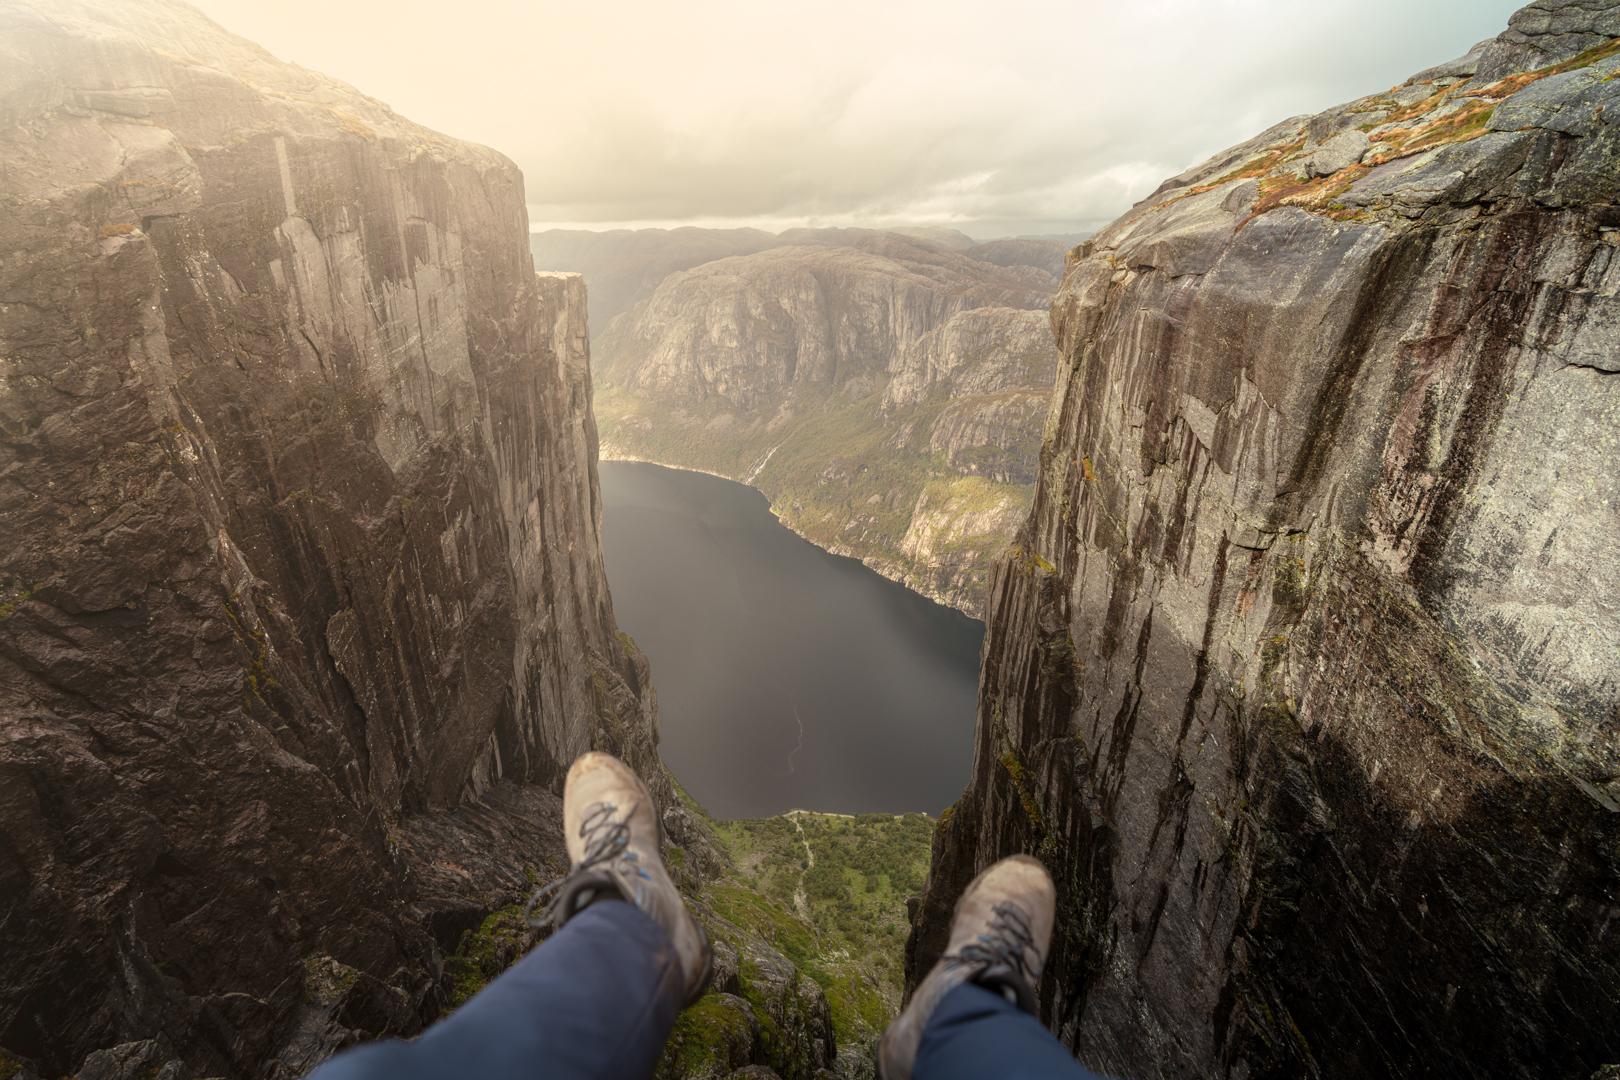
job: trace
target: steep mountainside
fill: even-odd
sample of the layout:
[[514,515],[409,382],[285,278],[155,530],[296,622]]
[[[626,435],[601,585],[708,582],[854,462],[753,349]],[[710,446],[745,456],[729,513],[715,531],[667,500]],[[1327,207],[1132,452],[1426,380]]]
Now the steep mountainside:
[[1620,4],[1590,0],[1540,0],[1470,56],[1319,116],[1288,122],[1176,179],[1079,250],[1052,310],[1063,359],[1034,507],[1017,549],[995,571],[972,785],[941,830],[910,962],[914,979],[940,949],[952,898],[978,868],[1011,851],[1039,852],[1060,881],[1060,928],[1043,989],[1044,1015],[1091,1066],[1124,1076],[1581,1076],[1620,1057],[1620,697],[1620,472]]
[[[503,157],[418,128],[344,85],[283,64],[171,0],[0,0],[0,587],[0,1076],[300,1075],[334,1048],[361,1036],[416,1031],[483,969],[459,952],[489,914],[564,867],[556,789],[565,764],[590,745],[624,754],[654,784],[687,886],[695,889],[725,864],[660,767],[646,664],[615,627],[602,567],[584,289],[578,276],[533,274],[520,173]],[[823,993],[755,934],[733,933],[756,976],[733,978],[805,1077],[834,1056]],[[768,1054],[761,1035],[741,1048],[751,1060]]]
[[[876,1041],[900,1007],[903,947],[908,927],[906,902],[920,890],[927,873],[933,821],[921,814],[848,816],[797,811],[769,819],[716,824],[717,840],[729,861],[727,870],[698,891],[697,907],[715,939],[734,940],[738,927],[749,930],[786,957],[826,996],[828,1022],[836,1040],[836,1057],[831,1070],[839,1078],[867,1080],[875,1075]],[[759,982],[746,961],[738,969],[756,981],[737,988],[724,981],[679,1021],[665,1063],[689,1062],[685,1076],[701,1075],[694,1063],[705,1061],[723,1066],[745,1063],[725,1037],[727,1026],[709,1021],[732,1014],[736,1003],[728,998],[757,999]],[[762,1062],[774,1064],[768,1049]]]
[[877,570],[935,598],[978,614],[988,579],[988,559],[1003,547],[1027,510],[1040,428],[1057,361],[1045,312],[1052,276],[1027,265],[1002,266],[893,234],[845,232],[837,244],[794,245],[716,261],[673,275],[600,335],[597,410],[603,425],[605,454],[696,468],[747,481],[766,493],[784,522],[824,548],[861,558]]

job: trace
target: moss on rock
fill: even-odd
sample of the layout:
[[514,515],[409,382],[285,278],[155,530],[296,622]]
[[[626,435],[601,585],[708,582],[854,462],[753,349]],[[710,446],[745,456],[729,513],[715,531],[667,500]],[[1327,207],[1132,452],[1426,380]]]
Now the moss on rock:
[[750,1004],[731,994],[709,993],[681,1013],[676,1022],[655,1075],[661,1080],[696,1080],[722,1077],[750,1063],[751,1049],[755,1040],[756,1025]]
[[451,982],[450,1005],[456,1008],[471,999],[493,979],[528,951],[537,941],[537,933],[524,919],[522,906],[512,905],[491,912],[477,929],[464,933],[456,951],[445,958],[445,971]]

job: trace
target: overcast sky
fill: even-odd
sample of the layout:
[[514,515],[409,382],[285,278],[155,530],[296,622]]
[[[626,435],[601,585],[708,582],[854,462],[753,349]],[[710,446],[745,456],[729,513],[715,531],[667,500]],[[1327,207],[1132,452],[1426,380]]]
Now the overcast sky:
[[500,149],[524,169],[533,225],[712,224],[944,224],[981,236],[1084,229],[1112,218],[1171,174],[1290,115],[1313,111],[1390,86],[1499,32],[1521,0],[1192,0],[816,0],[233,0],[194,0],[211,17],[281,57],[344,79],[420,123]]

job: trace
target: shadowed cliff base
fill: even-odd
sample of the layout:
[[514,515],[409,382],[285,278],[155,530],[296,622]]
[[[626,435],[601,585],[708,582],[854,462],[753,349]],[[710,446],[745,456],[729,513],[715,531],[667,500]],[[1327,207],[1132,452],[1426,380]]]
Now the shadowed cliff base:
[[[1295,627],[1293,644],[1270,649],[1272,688],[1261,695],[1215,686],[1198,693],[1190,735],[1208,724],[1232,742],[1228,793],[1207,813],[1182,761],[1155,761],[1169,782],[1156,792],[1136,781],[1118,747],[1150,720],[1152,690],[1139,689],[1095,743],[1073,733],[1020,745],[1011,733],[1078,699],[1065,635],[1040,629],[1056,575],[1014,562],[996,595],[1030,603],[1032,615],[994,622],[985,677],[1024,712],[989,718],[998,739],[983,741],[970,794],[943,818],[935,843],[935,866],[969,866],[978,852],[1030,851],[1046,861],[1059,885],[1059,930],[1042,988],[1044,1016],[1089,1065],[1124,1076],[1250,1071],[1250,1075],[1579,1075],[1616,1056],[1613,987],[1620,965],[1603,943],[1613,912],[1620,836],[1614,809],[1547,761],[1515,759],[1498,724],[1513,722],[1511,707],[1460,665],[1451,642],[1406,599],[1380,595],[1373,580],[1338,585]],[[941,946],[957,887],[936,871],[910,948],[908,971],[922,972]],[[1199,645],[1172,637],[1159,625],[1130,650],[1198,667]],[[1304,683],[1304,704],[1290,701],[1279,672],[1303,656],[1333,656],[1328,671]],[[1146,800],[1145,867],[1131,849],[1129,804]],[[1145,891],[1119,887],[1121,865],[1176,882]],[[1173,892],[1197,889],[1199,913],[1183,922],[1169,903]]]

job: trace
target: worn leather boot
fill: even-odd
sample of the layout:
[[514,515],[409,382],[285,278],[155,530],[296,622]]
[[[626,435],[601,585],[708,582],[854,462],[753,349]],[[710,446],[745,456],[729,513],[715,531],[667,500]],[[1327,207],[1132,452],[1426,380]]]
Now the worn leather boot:
[[985,870],[969,884],[956,905],[947,951],[918,986],[904,1012],[887,1028],[880,1045],[880,1068],[884,1080],[909,1080],[924,1031],[934,1011],[947,994],[961,984],[971,982],[1000,993],[1032,1015],[1038,1012],[1036,990],[1050,943],[1055,913],[1055,888],[1041,862],[1025,854],[1004,859]]
[[568,772],[564,795],[564,830],[571,867],[567,877],[537,894],[534,903],[553,893],[545,916],[559,926],[597,899],[616,897],[635,906],[668,932],[685,979],[685,1005],[701,996],[710,978],[712,954],[705,934],[683,901],[661,860],[659,816],[648,789],[631,769],[612,755],[590,751],[577,759]]

